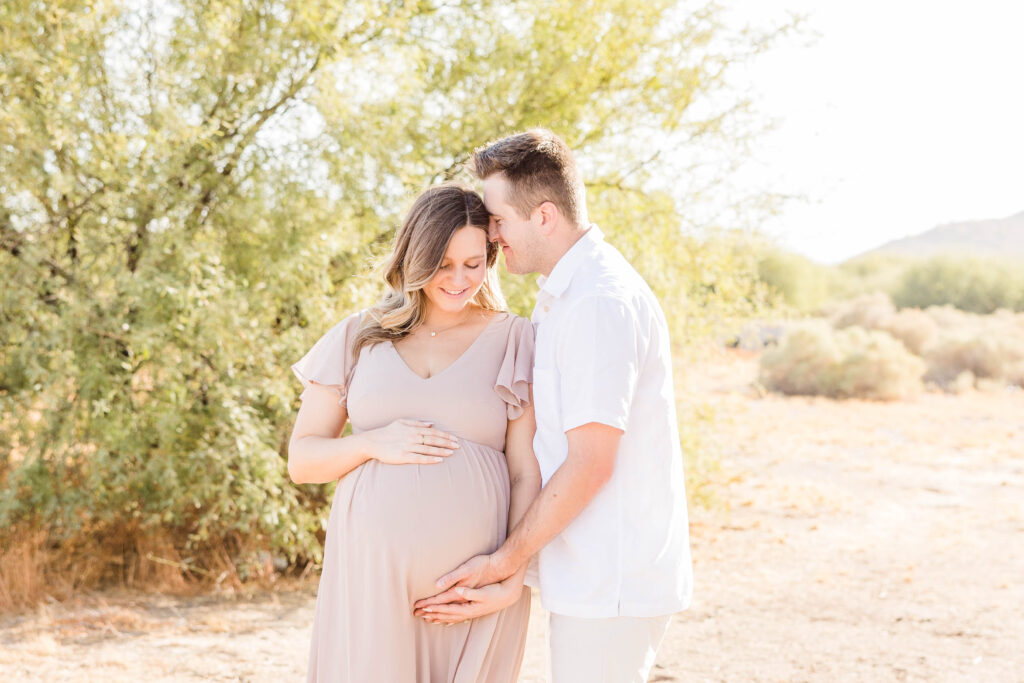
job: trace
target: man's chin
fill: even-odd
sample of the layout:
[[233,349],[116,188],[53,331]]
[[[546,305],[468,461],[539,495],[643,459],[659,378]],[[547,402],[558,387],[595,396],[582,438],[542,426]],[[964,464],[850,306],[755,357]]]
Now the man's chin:
[[503,253],[503,258],[502,260],[506,271],[511,274],[521,274],[517,269],[514,261],[510,261],[509,257]]
[[531,272],[529,269],[525,268],[515,259],[509,259],[508,255],[503,252],[503,261],[505,269],[509,274],[516,275],[523,275]]

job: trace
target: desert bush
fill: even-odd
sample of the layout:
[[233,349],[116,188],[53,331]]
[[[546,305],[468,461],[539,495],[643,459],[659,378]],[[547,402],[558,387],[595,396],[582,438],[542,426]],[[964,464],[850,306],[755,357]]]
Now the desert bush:
[[934,319],[926,313],[918,309],[905,309],[897,311],[891,299],[885,293],[877,292],[873,294],[860,296],[848,302],[838,305],[832,317],[833,326],[837,329],[858,326],[867,329],[880,330],[901,341],[908,350],[916,355],[920,355],[936,339],[938,332],[938,325]]
[[894,301],[900,307],[914,307],[923,308],[934,305],[950,305],[965,311],[984,314],[991,313],[1001,308],[1017,311],[1024,311],[1024,267],[1019,263],[975,257],[940,255],[910,265],[903,274],[899,283],[892,291]]
[[949,330],[958,329],[962,330],[969,329],[974,330],[980,327],[980,316],[960,310],[950,305],[944,305],[940,306],[930,306],[923,310],[936,324],[940,329]]
[[895,314],[896,310],[889,296],[881,292],[862,295],[838,305],[832,316],[832,325],[837,329],[842,329],[853,326],[857,326],[867,329],[874,329],[885,319]]
[[986,382],[1024,386],[1024,314],[1001,310],[987,316],[965,313],[949,307],[931,307],[926,312],[942,331],[924,355],[929,367],[925,379],[947,389],[963,388],[968,383],[981,384]]
[[885,332],[902,342],[907,349],[916,355],[921,356],[937,339],[939,332],[939,326],[932,317],[919,309],[903,309],[881,320],[875,328]]
[[862,398],[880,400],[891,400],[906,397],[920,390],[925,366],[923,361],[909,352],[901,343],[884,332],[853,326],[837,331],[822,321],[795,327],[784,337],[779,347],[766,351],[761,358],[761,382],[770,389],[788,394],[817,395],[839,398]]
[[[783,340],[778,349],[766,352],[762,360],[762,383],[784,393],[835,396],[894,397],[905,394],[917,383],[919,363],[924,362],[923,380],[949,391],[959,392],[971,387],[1024,386],[1024,314],[1001,309],[989,315],[970,313],[949,305],[897,310],[887,294],[875,293],[837,304],[829,320],[794,328]],[[891,347],[893,341],[901,344],[907,354],[895,353]]]
[[924,379],[943,386],[951,385],[962,373],[968,373],[977,380],[988,379],[1016,385],[1024,385],[1024,339],[1011,339],[989,336],[975,336],[963,335],[944,340],[927,354],[928,370]]
[[789,394],[815,395],[822,393],[822,387],[832,382],[830,376],[842,358],[833,332],[827,325],[807,323],[790,329],[776,348],[767,350],[762,354],[760,380],[767,388]]

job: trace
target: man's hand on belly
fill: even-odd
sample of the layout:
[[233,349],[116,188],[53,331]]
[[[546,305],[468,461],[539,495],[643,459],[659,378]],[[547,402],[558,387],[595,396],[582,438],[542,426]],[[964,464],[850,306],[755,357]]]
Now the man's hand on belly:
[[417,601],[414,606],[414,616],[420,617],[429,623],[436,623],[448,625],[484,616],[508,607],[521,598],[524,583],[520,572],[504,581],[483,586],[479,588],[470,588],[463,586],[457,586],[429,598]]
[[450,588],[462,586],[462,587],[475,588],[497,583],[507,578],[516,571],[507,571],[497,565],[494,555],[478,555],[468,560],[452,571],[440,578],[435,584],[440,591],[445,591]]

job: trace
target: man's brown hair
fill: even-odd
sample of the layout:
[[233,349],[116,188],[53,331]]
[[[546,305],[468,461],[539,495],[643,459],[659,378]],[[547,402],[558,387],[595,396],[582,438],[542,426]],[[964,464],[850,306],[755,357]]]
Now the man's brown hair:
[[506,199],[523,218],[527,218],[534,209],[547,200],[556,205],[570,223],[581,228],[587,223],[584,186],[570,149],[563,140],[548,129],[534,129],[503,138],[478,149],[474,152],[470,165],[474,173],[482,180],[496,173],[503,173],[509,184],[509,195]]

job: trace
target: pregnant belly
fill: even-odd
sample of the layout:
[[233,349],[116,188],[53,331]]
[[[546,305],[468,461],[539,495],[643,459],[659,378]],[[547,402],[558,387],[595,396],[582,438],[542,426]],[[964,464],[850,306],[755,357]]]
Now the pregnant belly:
[[505,540],[509,499],[508,473],[503,453],[463,439],[461,447],[441,463],[428,465],[385,465],[375,461],[368,462],[342,480],[336,493],[328,531],[329,538],[344,545],[349,567],[354,561],[370,574],[369,578],[388,576],[407,590],[409,599],[414,600],[435,594],[434,581],[473,555],[493,552]]

